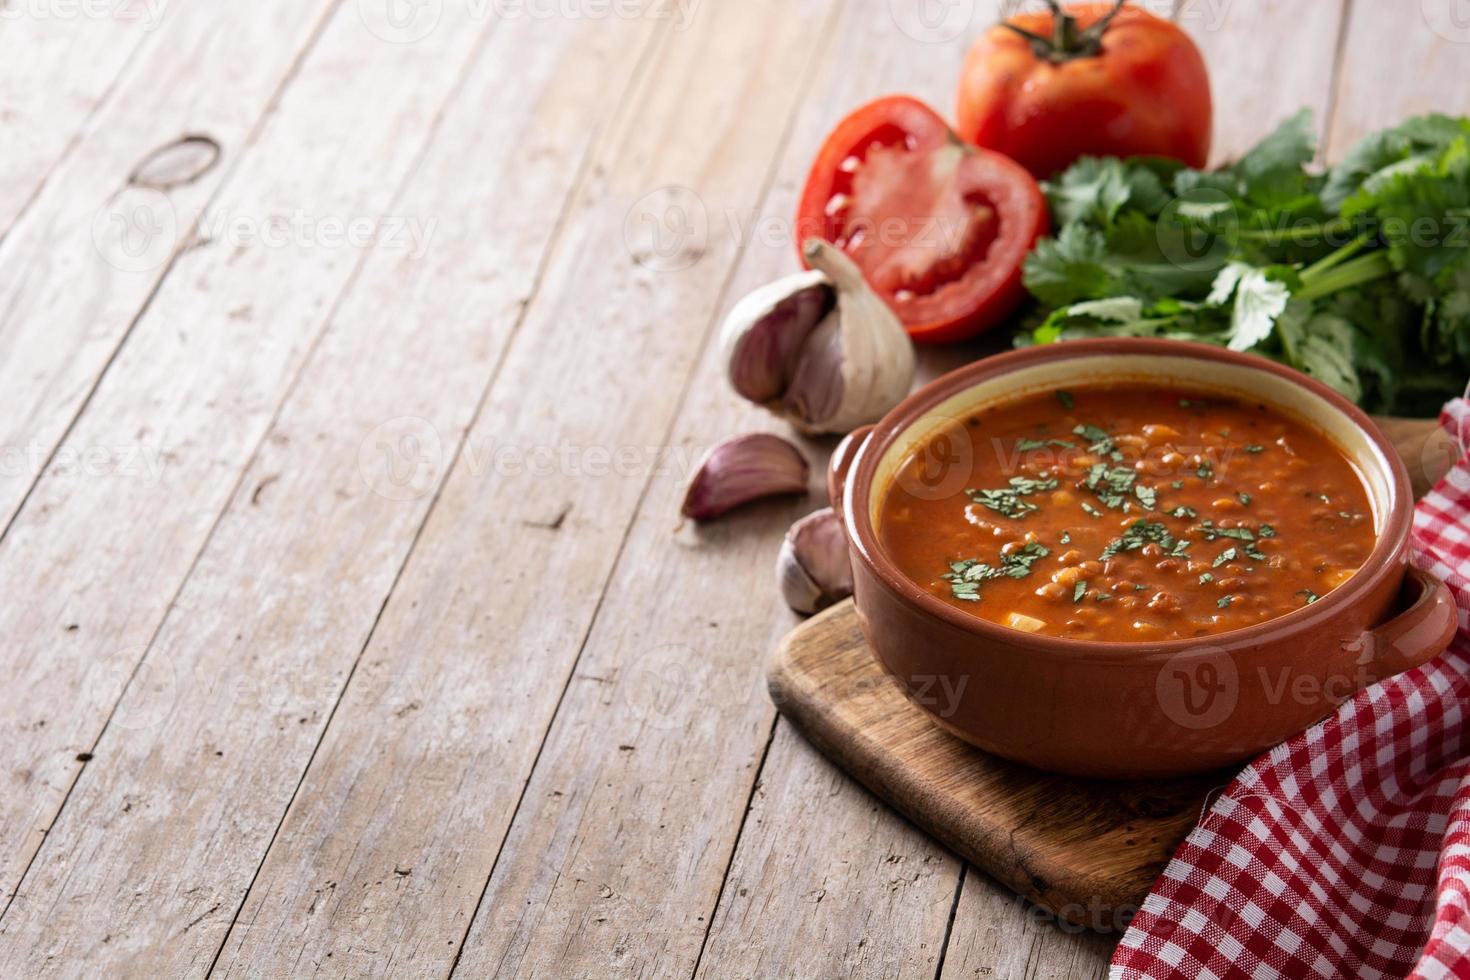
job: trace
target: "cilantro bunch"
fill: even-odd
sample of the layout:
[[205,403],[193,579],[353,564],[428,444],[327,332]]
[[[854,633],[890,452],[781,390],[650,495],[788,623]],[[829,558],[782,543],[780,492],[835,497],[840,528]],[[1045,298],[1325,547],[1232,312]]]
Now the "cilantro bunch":
[[1025,284],[1046,310],[1019,345],[1094,336],[1145,336],[1197,340],[1272,357],[1315,377],[1374,412],[1433,416],[1445,400],[1461,394],[1470,375],[1470,119],[1431,114],[1369,136],[1326,174],[1309,170],[1316,144],[1309,111],[1291,118],[1235,164],[1215,171],[1196,171],[1158,158],[1083,158],[1046,186],[1057,234],[1038,243],[1025,265]]

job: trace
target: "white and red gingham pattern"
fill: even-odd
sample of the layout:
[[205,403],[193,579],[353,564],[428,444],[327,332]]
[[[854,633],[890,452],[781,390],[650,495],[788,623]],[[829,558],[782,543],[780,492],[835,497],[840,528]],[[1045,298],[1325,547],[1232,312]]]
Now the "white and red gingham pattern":
[[[1450,585],[1460,610],[1460,632],[1449,651],[1422,667],[1360,691],[1328,719],[1257,760],[1231,784],[1168,864],[1115,952],[1110,980],[1330,978],[1470,978],[1470,624],[1470,462],[1462,460],[1415,510],[1414,562]],[[1457,439],[1470,429],[1470,403],[1458,400],[1447,407],[1441,422]]]

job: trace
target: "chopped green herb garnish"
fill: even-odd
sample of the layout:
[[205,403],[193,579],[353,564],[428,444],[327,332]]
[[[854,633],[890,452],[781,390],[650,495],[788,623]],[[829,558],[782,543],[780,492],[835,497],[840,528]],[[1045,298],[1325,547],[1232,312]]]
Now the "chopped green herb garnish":
[[1023,452],[1027,452],[1041,449],[1046,447],[1046,441],[1023,438],[1017,442],[1017,450]]
[[1081,504],[1082,509],[1091,516],[1100,518],[1104,515],[1094,507],[1088,501],[1083,501]]
[[1239,556],[1235,547],[1229,547],[1222,552],[1213,562],[1212,567],[1218,568],[1227,563],[1236,560]]
[[1254,454],[1259,453],[1264,451],[1264,446],[1257,444],[1250,444],[1245,447],[1246,452]]
[[1177,490],[1182,489],[1184,485],[1182,481],[1176,481],[1173,481],[1171,485],[1173,489]]
[[1295,594],[1305,597],[1305,604],[1309,605],[1316,602],[1321,597],[1310,589],[1304,589]]
[[1245,545],[1243,550],[1246,556],[1256,561],[1263,561],[1267,560],[1267,556],[1261,552],[1254,542]]
[[1234,595],[1227,595],[1217,600],[1217,606],[1222,609],[1230,606],[1234,598]]
[[1251,494],[1244,492],[1237,493],[1237,498],[1241,503],[1242,505],[1249,506],[1253,499]]
[[1115,451],[1114,443],[1110,435],[1104,430],[1094,425],[1086,424],[1079,424],[1073,429],[1073,433],[1088,441],[1088,452],[1112,456]]
[[1133,486],[1133,492],[1135,496],[1144,507],[1149,510],[1156,510],[1157,500],[1157,492],[1155,488],[1139,485]]
[[1188,547],[1188,542],[1181,542],[1174,538],[1167,527],[1161,523],[1139,519],[1131,524],[1120,537],[1113,539],[1104,549],[1099,558],[1105,561],[1122,552],[1135,551],[1150,543],[1158,544],[1175,556],[1182,555],[1184,549],[1179,546]]
[[1255,541],[1255,533],[1247,528],[1225,528],[1215,527],[1211,521],[1207,520],[1195,529],[1200,532],[1206,540],[1211,542],[1219,538],[1227,538],[1244,541]]
[[1070,533],[1065,531],[1060,535],[1060,543],[1065,544],[1070,544],[1071,540]]
[[1076,604],[1080,602],[1085,595],[1088,587],[1087,580],[1081,580],[1076,583],[1073,595],[1073,603]]
[[1170,516],[1177,518],[1182,518],[1193,519],[1197,517],[1197,511],[1192,507],[1180,505],[1169,512]]
[[1048,548],[1036,542],[1032,542],[1008,554],[1002,554],[1000,565],[996,566],[973,559],[951,562],[949,566],[951,571],[940,578],[950,583],[953,597],[966,601],[979,602],[979,587],[982,582],[1000,577],[1023,578],[1030,574],[1034,562],[1051,554]]
[[1197,473],[1201,480],[1211,480],[1214,476],[1214,470],[1212,462],[1208,459],[1203,459],[1199,465]]
[[1113,597],[1111,593],[1100,592],[1095,595],[1095,598],[1099,603],[1111,600]]
[[1199,584],[1207,584],[1214,581],[1214,576],[1208,572],[1204,572],[1199,577]]
[[1059,390],[1055,393],[1057,399],[1064,408],[1069,411],[1075,407],[1075,400],[1071,393],[1064,390]]
[[1024,499],[1025,496],[1058,488],[1058,482],[1055,478],[1042,480],[1018,476],[1010,479],[1008,487],[999,489],[967,490],[967,495],[975,502],[1007,518],[1018,519],[1038,509],[1037,505]]
[[1273,525],[1267,524],[1261,524],[1258,528],[1258,533],[1261,538],[1274,538],[1276,535],[1276,531]]

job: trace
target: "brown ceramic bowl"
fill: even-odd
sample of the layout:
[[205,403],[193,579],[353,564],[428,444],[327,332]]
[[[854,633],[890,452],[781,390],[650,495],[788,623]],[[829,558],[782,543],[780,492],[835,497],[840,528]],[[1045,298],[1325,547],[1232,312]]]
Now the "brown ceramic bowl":
[[[1089,777],[1145,778],[1208,771],[1247,759],[1312,725],[1360,688],[1383,677],[1420,665],[1444,649],[1456,628],[1456,609],[1445,585],[1409,567],[1408,544],[1413,503],[1406,468],[1380,430],[1362,411],[1322,384],[1265,359],[1202,345],[1143,339],[1078,341],[1017,351],[975,362],[920,389],[875,426],[851,434],[834,456],[829,482],[852,548],[856,608],[869,643],[890,675],[945,728],[988,752],[1047,770]],[[883,552],[875,526],[880,504],[900,461],[927,436],[989,402],[1101,380],[1172,383],[1260,400],[1325,432],[1356,463],[1372,501],[1378,544],[1358,573],[1320,600],[1273,621],[1201,639],[1142,642],[1082,641],[1021,632],[978,618],[929,594],[905,576]]]

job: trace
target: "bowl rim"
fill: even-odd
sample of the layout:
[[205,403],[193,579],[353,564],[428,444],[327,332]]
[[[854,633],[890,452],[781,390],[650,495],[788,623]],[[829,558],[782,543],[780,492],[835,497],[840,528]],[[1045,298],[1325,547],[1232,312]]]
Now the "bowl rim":
[[[1025,348],[986,357],[945,374],[920,387],[877,423],[855,454],[843,491],[842,516],[855,554],[883,586],[905,603],[961,632],[1001,644],[1025,647],[1028,655],[1135,663],[1171,660],[1192,654],[1204,658],[1281,641],[1289,636],[1318,629],[1373,591],[1385,575],[1406,567],[1414,503],[1406,465],[1383,432],[1363,410],[1318,380],[1267,358],[1196,342],[1146,338],[1096,338]],[[933,406],[996,376],[1049,361],[1120,355],[1166,356],[1218,361],[1277,376],[1305,387],[1351,421],[1377,449],[1387,466],[1388,505],[1383,528],[1371,553],[1353,577],[1314,603],[1262,623],[1206,636],[1154,641],[1078,639],[1017,631],[967,612],[932,595],[898,568],[881,546],[869,507],[878,462],[892,442]]]

